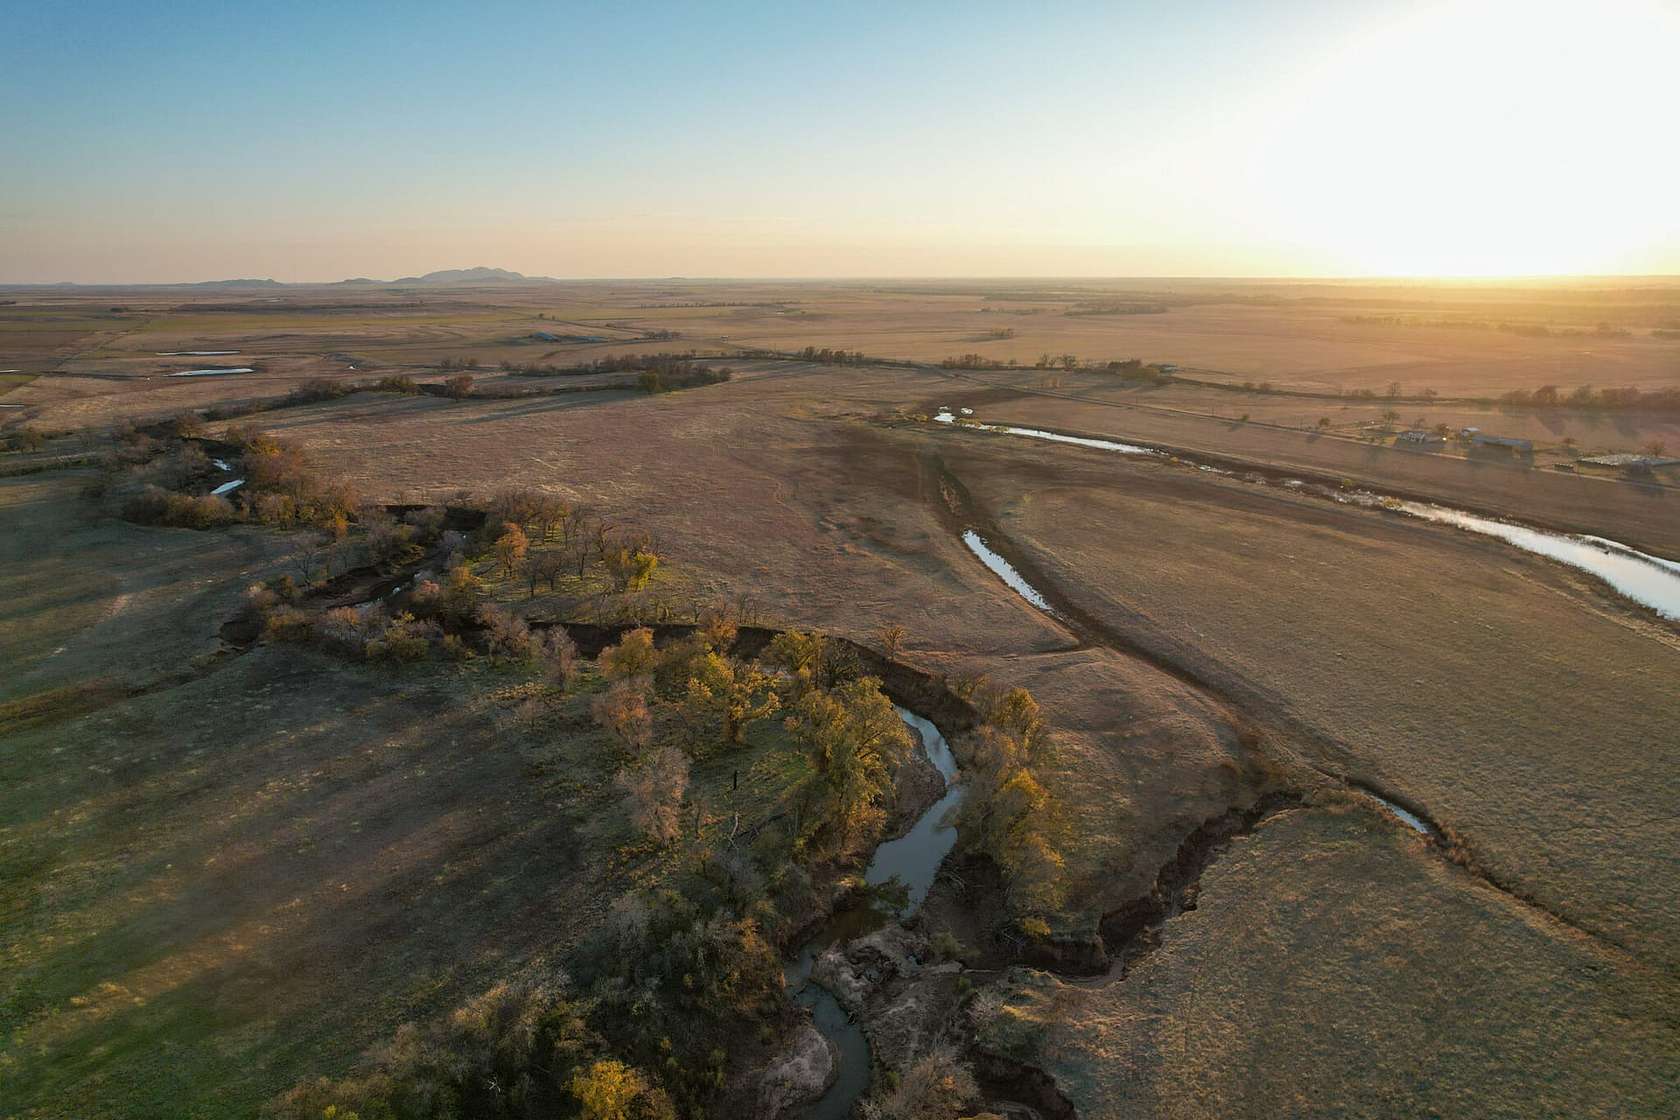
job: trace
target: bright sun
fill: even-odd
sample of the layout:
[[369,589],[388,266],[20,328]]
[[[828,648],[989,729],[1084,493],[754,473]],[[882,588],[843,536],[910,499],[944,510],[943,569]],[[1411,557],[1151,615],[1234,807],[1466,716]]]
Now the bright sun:
[[1337,260],[1348,273],[1400,275],[1511,275],[1625,270],[1656,244],[1680,238],[1680,146],[1674,142],[1675,114],[1680,104],[1680,12],[1650,3],[1447,4],[1414,11],[1403,18],[1376,23],[1259,113],[1248,113],[1252,203],[1274,238]]

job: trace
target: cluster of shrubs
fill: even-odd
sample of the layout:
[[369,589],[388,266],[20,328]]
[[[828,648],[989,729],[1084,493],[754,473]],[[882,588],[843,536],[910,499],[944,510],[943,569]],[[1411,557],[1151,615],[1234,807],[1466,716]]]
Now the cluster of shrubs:
[[148,483],[126,501],[123,508],[125,518],[136,523],[198,529],[207,529],[230,524],[240,520],[239,512],[224,496],[211,494],[193,495],[171,491],[155,484]]
[[697,353],[691,350],[684,352],[661,352],[654,354],[607,355],[596,359],[567,366],[545,365],[531,365],[517,366],[503,362],[504,368],[534,376],[570,376],[605,373],[653,371],[672,375],[695,364],[698,359]]
[[302,404],[338,400],[356,391],[359,387],[345,381],[326,378],[315,378],[304,382],[291,390],[285,399],[284,404]]
[[800,360],[823,365],[859,365],[870,364],[871,360],[861,351],[850,351],[825,347],[820,348],[808,346],[792,355]]
[[729,367],[714,368],[703,364],[683,363],[668,369],[645,368],[638,376],[638,387],[644,392],[653,394],[728,382],[735,372]]
[[[242,520],[277,525],[309,524],[328,529],[338,538],[343,538],[360,502],[353,486],[343,479],[327,477],[314,469],[302,447],[247,426],[230,429],[225,439],[239,448],[244,486],[228,496],[181,492],[213,474],[209,459],[196,442],[178,441],[171,447],[130,427],[118,428],[115,464],[129,469],[114,485],[126,518],[141,523],[205,529]],[[192,428],[196,415],[175,420],[176,430]]]
[[939,363],[943,369],[998,369],[1013,368],[1019,364],[1014,359],[1002,360],[975,353],[969,353],[961,355],[948,356]]
[[1101,371],[1127,379],[1155,383],[1171,380],[1171,374],[1157,365],[1144,363],[1141,359],[1134,358],[1125,360],[1112,360],[1098,367]]
[[339,379],[319,378],[309,380],[296,387],[280,402],[281,406],[336,400],[358,393],[371,392],[385,392],[416,396],[426,390],[410,376],[403,375],[385,375],[374,381],[353,382]]
[[375,382],[369,387],[369,391],[378,392],[390,392],[405,395],[415,395],[421,392],[420,386],[409,375],[386,375]]
[[5,445],[8,450],[20,452],[37,451],[46,446],[47,436],[40,429],[26,424],[14,428],[5,435]]
[[[875,682],[860,675],[855,659],[813,635],[790,634],[773,646],[763,667],[731,656],[736,630],[732,615],[713,611],[689,637],[657,647],[648,629],[630,630],[598,660],[608,686],[594,701],[595,716],[621,751],[618,785],[635,828],[663,847],[680,838],[689,755],[733,747],[747,723],[787,711],[793,738],[811,759],[810,811],[742,836],[740,844],[713,845],[694,832],[660,885],[621,897],[572,959],[573,978],[539,969],[523,983],[501,985],[439,1022],[403,1028],[351,1077],[300,1084],[273,1105],[274,1115],[290,1120],[355,1113],[361,1117],[555,1116],[630,1117],[705,1116],[725,1088],[732,1046],[745,1039],[771,1040],[793,1023],[778,946],[821,911],[822,900],[808,863],[818,849],[801,838],[845,827],[824,812],[842,810],[858,780],[847,759],[888,776],[909,748],[903,725]],[[512,618],[481,616],[491,641],[512,648],[542,642]],[[365,615],[330,613],[333,641],[376,643]],[[655,742],[653,727],[663,727],[676,741]],[[664,709],[658,721],[649,718],[650,703]]]
[[596,1001],[579,993],[567,973],[539,965],[518,981],[501,983],[443,1018],[424,1024],[403,1025],[392,1040],[375,1050],[357,1073],[339,1080],[320,1079],[297,1086],[272,1103],[267,1113],[276,1120],[449,1120],[466,1117],[494,1120],[531,1120],[572,1114],[640,1120],[675,1120],[670,1098],[642,1073],[605,1055],[604,1039],[590,1023],[598,1014]]

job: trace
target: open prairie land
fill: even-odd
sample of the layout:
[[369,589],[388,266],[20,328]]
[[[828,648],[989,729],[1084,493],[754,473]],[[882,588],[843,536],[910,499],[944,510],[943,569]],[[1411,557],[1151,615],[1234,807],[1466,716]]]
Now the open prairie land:
[[[1382,411],[1612,451],[1676,438],[1672,413],[1521,411],[1482,399],[1546,384],[1680,388],[1680,343],[1651,335],[1680,316],[1680,289],[1659,282],[1528,288],[1185,283],[784,284],[671,281],[409,291],[358,289],[9,291],[0,367],[37,375],[7,392],[4,424],[43,432],[44,445],[8,454],[0,484],[0,638],[10,673],[0,689],[0,1114],[26,1117],[251,1115],[300,1080],[344,1076],[404,1023],[434,1021],[503,980],[548,965],[598,970],[591,937],[648,923],[614,899],[678,882],[674,850],[639,842],[620,808],[608,660],[587,658],[571,684],[489,648],[392,664],[296,639],[270,588],[315,580],[311,558],[394,533],[388,510],[460,516],[526,491],[564,501],[577,527],[530,529],[533,554],[600,532],[598,559],[527,580],[493,523],[402,562],[343,567],[297,601],[345,609],[340,584],[401,598],[448,580],[536,626],[697,620],[720,603],[746,628],[813,630],[867,649],[897,702],[928,702],[976,791],[995,743],[971,718],[996,686],[1030,689],[1044,721],[1032,772],[1058,893],[1025,923],[982,813],[965,806],[954,856],[904,933],[961,977],[960,1010],[915,1037],[950,1039],[979,1076],[975,1111],[1026,1101],[1043,1116],[1660,1116],[1680,1110],[1680,736],[1680,623],[1573,566],[1359,498],[1367,490],[1604,538],[1680,562],[1680,491],[1669,467],[1636,476],[1553,471],[1545,463],[1404,451],[1368,438]],[[791,694],[726,753],[697,754],[678,830],[731,859],[796,813]],[[138,479],[174,478],[182,499],[249,477],[261,446],[285,447],[355,499],[343,525],[259,524],[254,503],[199,530],[136,524],[124,496]],[[784,1009],[707,1058],[714,1113],[771,1115],[758,1078],[804,1013]],[[508,369],[690,351],[733,376],[664,393],[626,368],[585,373]],[[888,1032],[926,996],[906,964],[903,989],[853,1007],[881,1071],[902,1072]],[[1030,368],[1062,353],[1179,364],[1189,380],[1142,389],[1098,371]],[[1138,456],[933,421],[943,406],[1001,422],[1164,449]],[[659,557],[638,597],[606,585],[609,533]],[[470,391],[310,391],[402,376],[433,388],[467,369]],[[1394,382],[1439,394],[1431,403],[1335,396]],[[812,902],[773,946],[789,956],[825,909]],[[1029,368],[941,370],[939,359],[967,352]],[[251,374],[168,378],[197,364],[256,366]],[[842,349],[886,360],[826,364],[805,347]],[[223,629],[267,601],[265,625]]]

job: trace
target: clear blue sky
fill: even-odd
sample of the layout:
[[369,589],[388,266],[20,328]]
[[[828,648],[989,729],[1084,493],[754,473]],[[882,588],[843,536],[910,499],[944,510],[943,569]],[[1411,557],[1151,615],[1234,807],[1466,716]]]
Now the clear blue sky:
[[[1680,46],[1672,4],[1352,3],[1029,4],[25,3],[3,0],[0,45],[0,281],[200,279],[236,275],[331,279],[484,264],[555,275],[1258,274],[1448,271],[1680,271],[1672,130]],[[1598,205],[1581,159],[1608,159],[1646,184]],[[1569,151],[1541,150],[1553,129]]]

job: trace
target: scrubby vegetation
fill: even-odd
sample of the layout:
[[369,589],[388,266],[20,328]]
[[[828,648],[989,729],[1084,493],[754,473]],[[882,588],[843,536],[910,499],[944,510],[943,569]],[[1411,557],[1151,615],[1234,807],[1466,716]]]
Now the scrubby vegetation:
[[[799,1014],[785,997],[780,946],[822,909],[817,883],[852,867],[878,835],[910,737],[877,681],[861,674],[856,658],[816,634],[780,634],[757,662],[734,653],[738,629],[730,611],[714,610],[687,634],[658,644],[650,628],[631,628],[598,656],[591,708],[616,776],[630,852],[656,853],[654,882],[623,896],[562,971],[544,966],[496,987],[440,1022],[404,1027],[348,1077],[300,1084],[271,1106],[285,1120],[354,1114],[360,1117],[706,1116],[723,1097],[737,1049],[773,1038]],[[737,813],[724,833],[703,803],[689,803],[693,767],[738,756],[775,785],[756,801],[765,816],[746,828]],[[388,637],[371,637],[366,614],[336,610],[315,624],[314,637],[351,653]],[[570,643],[514,639],[527,657],[565,665]],[[931,1076],[900,1087],[890,1099],[941,1095],[945,1078]],[[507,621],[479,614],[485,634],[508,630]],[[258,591],[268,609],[284,608],[273,592]],[[393,616],[380,633],[414,624]]]
[[[329,479],[315,469],[301,447],[248,426],[231,428],[224,438],[242,461],[243,486],[226,495],[209,493],[211,479],[222,480],[200,443],[172,435],[161,440],[129,425],[118,428],[108,470],[99,488],[118,503],[125,517],[136,522],[202,529],[244,521],[284,526],[309,525],[328,530],[342,539],[360,504],[353,487],[341,479]],[[177,431],[184,427],[179,417],[170,427]]]
[[[249,587],[244,618],[253,640],[299,644],[385,670],[520,682],[520,720],[556,707],[575,713],[565,725],[603,769],[604,842],[633,873],[628,891],[581,945],[555,949],[565,968],[530,965],[444,1018],[406,1025],[346,1077],[301,1083],[269,1106],[277,1118],[354,1117],[703,1116],[717,1111],[739,1087],[742,1053],[783,1036],[801,1014],[785,996],[781,960],[790,938],[826,913],[882,836],[913,741],[878,680],[865,672],[858,648],[799,631],[742,636],[740,607],[699,610],[683,629],[625,628],[588,663],[568,629],[534,599],[546,586],[572,618],[590,593],[637,611],[667,570],[653,537],[547,492],[517,488],[494,495],[480,510],[372,507],[318,473],[295,445],[250,427],[227,431],[220,442],[126,431],[113,464],[115,494],[139,517],[165,524],[261,523],[300,530],[293,570]],[[975,690],[986,719],[971,748],[982,811],[963,823],[976,848],[1002,868],[1019,928],[1047,930],[1061,893],[1054,808],[1031,771],[1046,747],[1038,706],[1023,691]],[[965,1067],[941,1050],[908,1067],[869,1105],[879,1116],[944,1116],[976,1095]],[[200,493],[209,481],[237,473],[247,484],[227,497]],[[902,627],[886,627],[879,636],[890,657],[906,642]],[[744,773],[753,793],[720,806],[719,788],[736,791]],[[206,446],[238,463],[214,469]]]

